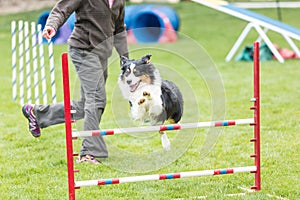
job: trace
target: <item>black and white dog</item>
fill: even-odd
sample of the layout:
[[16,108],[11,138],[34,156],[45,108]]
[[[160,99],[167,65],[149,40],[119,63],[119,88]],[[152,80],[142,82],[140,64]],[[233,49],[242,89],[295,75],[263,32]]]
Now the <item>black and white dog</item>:
[[[119,77],[118,84],[124,98],[128,100],[130,104],[130,112],[133,119],[144,122],[149,122],[153,125],[162,125],[167,120],[171,123],[178,123],[182,117],[183,111],[183,100],[182,95],[178,87],[173,82],[166,80],[162,80],[158,70],[150,61],[151,55],[147,55],[138,60],[130,60],[125,57],[121,57],[121,73]],[[165,132],[160,131],[162,145],[165,150],[170,150],[170,142]]]

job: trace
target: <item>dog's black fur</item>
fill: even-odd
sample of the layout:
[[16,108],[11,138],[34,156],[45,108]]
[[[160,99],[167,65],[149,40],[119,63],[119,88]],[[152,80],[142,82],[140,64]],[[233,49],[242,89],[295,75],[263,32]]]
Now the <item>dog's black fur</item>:
[[163,80],[162,83],[161,87],[162,93],[163,106],[166,114],[163,116],[162,117],[166,116],[166,117],[159,120],[164,120],[168,119],[169,121],[171,118],[173,124],[174,123],[178,123],[180,120],[182,116],[183,112],[183,100],[182,95],[178,87],[172,82],[167,80]]

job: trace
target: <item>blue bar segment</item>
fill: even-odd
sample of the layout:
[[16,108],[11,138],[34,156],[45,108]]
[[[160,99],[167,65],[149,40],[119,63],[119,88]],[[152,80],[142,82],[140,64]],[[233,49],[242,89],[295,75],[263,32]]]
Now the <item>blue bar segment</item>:
[[105,184],[112,184],[113,183],[112,179],[106,179],[105,182]]
[[173,177],[174,179],[173,174],[166,174],[166,179],[173,179]]
[[222,126],[228,126],[228,121],[223,121],[222,124]]
[[101,134],[102,136],[107,134],[107,131],[105,130],[101,130],[100,132],[100,136]]
[[174,130],[174,125],[167,125],[166,128],[166,130]]

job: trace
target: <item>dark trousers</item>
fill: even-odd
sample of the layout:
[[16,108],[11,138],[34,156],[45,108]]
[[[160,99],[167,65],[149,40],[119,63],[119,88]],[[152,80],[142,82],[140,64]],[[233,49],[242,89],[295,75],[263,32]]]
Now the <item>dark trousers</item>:
[[[107,59],[102,59],[97,55],[92,52],[74,47],[69,47],[69,54],[75,67],[80,83],[80,93],[81,95],[79,100],[73,100],[71,103],[72,109],[77,111],[71,115],[74,120],[84,119],[83,130],[98,130],[101,118],[106,105],[106,97],[105,84],[107,77]],[[64,123],[64,107],[62,103],[56,103],[58,104],[44,105],[36,105],[34,110],[38,123],[41,128],[45,128],[49,126],[61,123]],[[87,137],[83,138],[81,152],[80,150],[80,155],[92,155],[98,158],[108,157],[107,147],[101,135],[96,137]]]

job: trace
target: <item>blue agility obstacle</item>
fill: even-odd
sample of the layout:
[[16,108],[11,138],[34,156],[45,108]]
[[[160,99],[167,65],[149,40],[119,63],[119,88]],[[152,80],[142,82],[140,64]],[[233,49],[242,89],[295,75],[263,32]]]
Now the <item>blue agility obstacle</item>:
[[177,13],[174,9],[170,7],[165,5],[151,4],[144,4],[140,5],[130,5],[125,7],[125,21],[129,43],[166,43],[173,42],[177,40],[177,35],[176,33],[179,29],[180,21],[179,17]]
[[192,1],[206,6],[217,10],[249,22],[242,32],[225,59],[226,61],[230,61],[252,28],[256,30],[259,35],[258,41],[263,40],[272,52],[275,57],[279,62],[283,63],[284,59],[279,53],[273,44],[268,37],[266,33],[270,30],[274,31],[282,35],[297,55],[300,58],[300,53],[299,49],[295,44],[292,39],[300,41],[300,30],[294,27],[279,21],[251,11],[241,8],[235,6],[225,1],[219,0],[192,0]]

